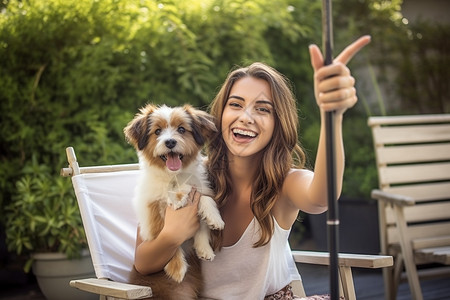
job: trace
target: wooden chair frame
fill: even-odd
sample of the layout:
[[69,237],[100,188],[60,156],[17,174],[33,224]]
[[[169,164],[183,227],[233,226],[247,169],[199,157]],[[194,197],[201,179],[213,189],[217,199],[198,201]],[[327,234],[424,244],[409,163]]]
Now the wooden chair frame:
[[[71,280],[70,285],[81,290],[101,295],[101,299],[139,299],[151,297],[152,293],[151,287],[133,285],[126,283],[116,282],[112,281],[107,278],[87,278],[89,279]],[[382,268],[392,266],[393,262],[392,256],[369,255],[355,254],[339,254],[339,267],[341,283],[341,294],[348,300],[356,299],[356,295],[353,282],[352,267],[363,268]],[[68,158],[69,166],[61,170],[61,176],[70,177],[81,176],[82,174],[97,173],[120,172],[140,169],[138,164],[111,165],[107,166],[79,167],[73,147],[68,147],[66,153]],[[324,265],[329,265],[329,253],[306,251],[292,251],[294,259],[297,263],[302,263]],[[303,285],[301,281],[296,281],[292,283],[295,294],[301,297],[305,297],[305,293]],[[90,215],[84,215],[82,210],[83,221],[86,232],[93,230],[84,221]],[[88,241],[91,253],[94,250],[93,247],[96,243],[90,239],[90,235],[88,235]]]
[[379,217],[381,254],[395,256],[395,267],[383,269],[386,293],[389,299],[395,299],[398,286],[405,271],[413,299],[423,299],[419,279],[423,275],[431,275],[435,276],[450,275],[450,269],[446,267],[418,271],[417,265],[434,264],[450,265],[450,114],[435,115],[392,116],[388,117],[370,117],[367,124],[372,128],[379,182],[379,189],[372,190],[372,197],[379,201]]

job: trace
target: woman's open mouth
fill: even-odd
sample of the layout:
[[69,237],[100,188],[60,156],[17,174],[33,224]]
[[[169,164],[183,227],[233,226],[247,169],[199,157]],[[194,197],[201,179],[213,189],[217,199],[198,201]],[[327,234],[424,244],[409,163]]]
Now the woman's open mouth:
[[253,140],[258,135],[254,131],[246,130],[238,128],[231,129],[236,141],[246,142],[247,141]]

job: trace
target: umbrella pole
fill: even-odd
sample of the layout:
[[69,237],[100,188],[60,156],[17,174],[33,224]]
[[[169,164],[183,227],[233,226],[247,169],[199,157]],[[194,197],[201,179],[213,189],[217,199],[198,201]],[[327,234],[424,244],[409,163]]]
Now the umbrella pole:
[[[338,260],[338,240],[339,225],[338,210],[336,198],[336,173],[334,123],[335,111],[326,112],[325,120],[326,142],[327,178],[328,202],[327,228],[328,230],[328,245],[330,257],[330,292],[331,300],[337,300],[339,297],[339,283]],[[333,46],[332,23],[332,13],[331,0],[322,0],[322,32],[324,55],[324,64],[327,65],[331,64],[333,60],[332,54]]]

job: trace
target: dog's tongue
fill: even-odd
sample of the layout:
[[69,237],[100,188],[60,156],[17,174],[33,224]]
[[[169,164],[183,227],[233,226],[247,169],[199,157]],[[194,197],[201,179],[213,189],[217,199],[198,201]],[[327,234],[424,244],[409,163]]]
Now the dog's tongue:
[[179,160],[179,155],[175,153],[169,153],[166,161],[166,165],[168,169],[172,171],[176,171],[180,169],[182,165],[182,163],[180,159]]

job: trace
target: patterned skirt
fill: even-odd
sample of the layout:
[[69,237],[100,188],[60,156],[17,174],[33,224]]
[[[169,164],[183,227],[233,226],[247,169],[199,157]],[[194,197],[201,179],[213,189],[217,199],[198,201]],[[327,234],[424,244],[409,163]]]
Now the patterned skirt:
[[[266,296],[263,300],[327,300],[331,299],[329,295],[317,295],[306,297],[298,297],[293,294],[291,285],[288,285],[279,291],[271,295]],[[339,299],[341,300],[345,300],[345,298],[341,296]]]

